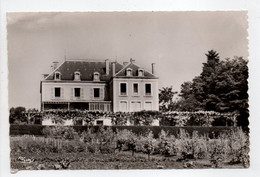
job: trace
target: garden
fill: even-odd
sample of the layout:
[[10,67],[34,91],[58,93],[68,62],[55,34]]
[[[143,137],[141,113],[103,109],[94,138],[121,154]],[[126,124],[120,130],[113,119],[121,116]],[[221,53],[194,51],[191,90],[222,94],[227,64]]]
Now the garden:
[[34,135],[15,135],[10,136],[11,159],[11,168],[14,170],[31,170],[54,169],[58,170],[63,169],[171,169],[194,168],[245,168],[249,167],[249,139],[248,134],[238,127],[224,131],[222,131],[217,134],[211,133],[211,134],[195,131],[189,131],[179,128],[176,134],[162,129],[157,134],[148,128],[144,131],[133,131],[130,129],[117,129],[103,126],[89,127],[82,131],[76,130],[71,126],[45,126],[42,130],[42,135],[38,136]]

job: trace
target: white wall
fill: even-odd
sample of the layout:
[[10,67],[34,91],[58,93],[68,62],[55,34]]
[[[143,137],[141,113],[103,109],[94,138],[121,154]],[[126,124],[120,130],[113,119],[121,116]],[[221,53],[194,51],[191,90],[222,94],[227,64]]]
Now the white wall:
[[[105,96],[105,83],[81,83],[77,82],[73,83],[51,82],[42,82],[42,101],[69,101],[73,100],[88,101],[98,100],[100,101],[104,100]],[[60,87],[61,89],[61,97],[59,98],[55,98],[54,95],[54,88],[56,87]],[[100,88],[100,99],[94,99],[93,88]],[[74,88],[81,88],[81,96],[80,98],[74,97]]]
[[[145,102],[152,102],[152,110],[157,111],[159,110],[159,106],[158,83],[158,79],[132,79],[126,78],[128,79],[118,78],[114,78],[113,81],[113,110],[114,112],[123,111],[122,109],[123,108],[119,106],[120,101],[124,102],[125,101],[126,102],[127,110],[126,112],[130,112],[134,110],[133,106],[135,105],[139,105],[138,101],[141,105],[141,110],[145,110]],[[120,83],[127,83],[127,95],[125,96],[121,96],[120,93]],[[151,96],[146,96],[145,93],[145,83],[151,83],[151,92],[152,92]],[[138,83],[138,89],[139,95],[137,96],[133,94],[133,83]],[[135,104],[131,102],[136,102]]]

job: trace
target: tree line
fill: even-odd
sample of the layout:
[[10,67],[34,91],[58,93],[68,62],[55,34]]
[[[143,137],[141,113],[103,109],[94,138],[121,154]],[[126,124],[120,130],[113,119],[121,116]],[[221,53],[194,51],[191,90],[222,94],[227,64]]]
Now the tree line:
[[[228,58],[220,61],[219,54],[215,50],[211,50],[205,54],[207,58],[207,62],[203,64],[202,71],[200,75],[193,78],[193,80],[185,82],[181,85],[181,89],[179,93],[172,90],[172,87],[165,87],[160,90],[159,96],[160,110],[163,111],[214,111],[222,113],[228,112],[232,112],[238,114],[237,120],[237,124],[243,127],[247,127],[249,123],[248,119],[249,115],[248,106],[248,80],[248,70],[247,63],[249,62],[241,57]],[[173,101],[173,97],[177,94],[179,97],[178,101]]]

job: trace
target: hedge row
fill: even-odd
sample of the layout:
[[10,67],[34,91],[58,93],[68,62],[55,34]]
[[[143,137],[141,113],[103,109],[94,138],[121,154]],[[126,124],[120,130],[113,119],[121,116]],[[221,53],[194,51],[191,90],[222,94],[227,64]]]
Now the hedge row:
[[[201,135],[208,134],[210,138],[216,137],[222,132],[224,132],[232,130],[236,128],[237,127],[229,127],[225,126],[211,127],[190,126],[181,127],[165,126],[108,126],[114,131],[121,130],[125,129],[130,130],[137,134],[141,134],[150,130],[153,132],[155,138],[157,138],[159,133],[163,130],[172,134],[176,136],[180,130],[181,129],[185,129],[188,133],[192,134],[193,131],[198,131],[198,134]],[[43,129],[48,126],[36,125],[10,125],[10,134],[11,136],[22,135],[31,135],[42,136],[43,134]],[[96,131],[101,127],[99,126],[73,126],[74,129],[79,133],[85,131],[91,127],[93,127],[95,132]],[[105,129],[109,127],[105,126]]]
[[147,126],[152,124],[153,120],[159,120],[161,126],[174,126],[178,127],[187,126],[206,126],[204,127],[213,126],[236,126],[236,119],[238,115],[235,113],[222,113],[211,111],[184,112],[175,111],[169,112],[148,111],[132,112],[124,113],[126,112],[92,112],[80,110],[49,110],[42,112],[24,112],[21,118],[17,119],[16,124],[22,124],[17,121],[20,120],[25,120],[26,123],[33,122],[34,124],[38,117],[42,120],[49,119],[58,124],[64,124],[64,120],[73,120],[74,124],[77,125],[77,122],[81,122],[84,121],[88,126],[93,125],[94,121],[101,117],[105,117],[110,118],[113,125],[126,125],[128,121],[132,125],[145,125]]

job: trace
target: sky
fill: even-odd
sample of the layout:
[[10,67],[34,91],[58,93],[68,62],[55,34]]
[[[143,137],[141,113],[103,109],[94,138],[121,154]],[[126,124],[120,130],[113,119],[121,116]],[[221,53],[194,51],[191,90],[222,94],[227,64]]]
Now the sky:
[[9,76],[8,74],[9,83],[8,87],[9,93],[9,107],[23,106],[27,108],[40,108],[40,82],[42,78],[42,74],[48,74],[51,70],[52,61],[62,62],[66,59],[99,59],[122,62],[129,61],[132,57],[137,64],[151,71],[151,63],[155,63],[156,72],[159,77],[159,88],[172,86],[174,91],[180,91],[181,84],[186,81],[190,81],[201,73],[202,69],[202,64],[207,60],[205,53],[211,49],[215,50],[219,53],[220,59],[231,58],[235,56],[240,56],[246,59],[248,58],[247,23],[247,15],[246,11],[219,11],[203,12],[184,12],[96,12],[40,13],[7,13],[8,62]]

